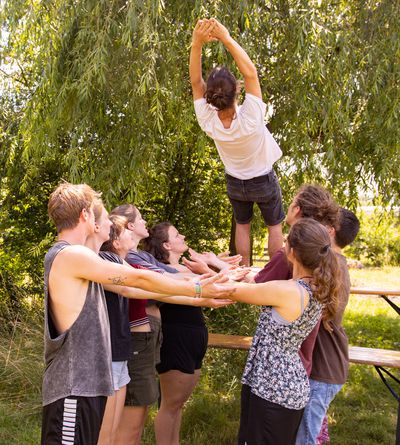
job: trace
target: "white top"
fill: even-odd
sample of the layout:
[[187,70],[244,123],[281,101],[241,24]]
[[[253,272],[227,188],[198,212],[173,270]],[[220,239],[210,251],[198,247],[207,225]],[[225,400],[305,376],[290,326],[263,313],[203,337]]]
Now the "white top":
[[236,108],[236,116],[232,121],[230,128],[225,128],[218,116],[218,111],[203,98],[194,101],[194,107],[200,127],[214,140],[225,169],[228,174],[239,179],[246,180],[266,174],[273,168],[273,164],[282,156],[282,151],[270,133],[265,125],[264,118],[266,110],[266,104],[258,97],[247,93],[242,106]]

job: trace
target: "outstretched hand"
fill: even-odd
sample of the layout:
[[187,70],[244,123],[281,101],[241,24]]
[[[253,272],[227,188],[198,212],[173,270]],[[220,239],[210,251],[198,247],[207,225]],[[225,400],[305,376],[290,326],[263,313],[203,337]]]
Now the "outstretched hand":
[[241,261],[242,261],[242,256],[239,254],[232,256],[230,256],[228,251],[218,254],[218,258],[225,262],[226,262],[229,264],[239,266]]
[[217,38],[211,34],[215,26],[216,25],[214,21],[206,19],[200,19],[196,24],[193,32],[192,39],[192,44],[198,44],[202,45],[209,42],[218,40]]
[[209,265],[211,264],[212,265],[213,260],[218,257],[213,253],[211,252],[207,252],[199,253],[194,250],[190,248],[189,247],[189,252],[191,260],[196,261],[202,261]]
[[198,260],[199,259],[193,260],[189,260],[184,257],[182,258],[182,262],[192,273],[199,274],[213,273],[213,272],[204,261]]
[[205,302],[201,305],[204,307],[208,307],[216,309],[224,307],[228,305],[235,304],[236,302],[232,300],[228,299],[219,299],[205,298],[204,301]]
[[233,281],[241,281],[251,272],[251,268],[247,267],[243,267],[231,266],[228,268],[223,270],[223,274]]
[[234,285],[227,283],[228,279],[227,277],[220,274],[215,275],[215,276],[207,278],[208,277],[201,278],[199,282],[202,287],[202,297],[209,298],[229,298],[234,293],[236,289]]

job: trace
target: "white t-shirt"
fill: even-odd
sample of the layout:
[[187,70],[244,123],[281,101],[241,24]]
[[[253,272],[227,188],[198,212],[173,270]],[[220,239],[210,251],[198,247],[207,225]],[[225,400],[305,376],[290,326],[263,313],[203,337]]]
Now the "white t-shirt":
[[273,164],[282,156],[282,151],[266,127],[264,120],[266,105],[261,99],[251,94],[246,94],[243,104],[237,108],[236,117],[232,122],[230,128],[225,128],[218,116],[217,111],[212,105],[208,104],[204,98],[198,99],[194,101],[195,112],[200,126],[214,141],[226,171],[231,176],[244,180],[249,179],[266,174],[273,168]]

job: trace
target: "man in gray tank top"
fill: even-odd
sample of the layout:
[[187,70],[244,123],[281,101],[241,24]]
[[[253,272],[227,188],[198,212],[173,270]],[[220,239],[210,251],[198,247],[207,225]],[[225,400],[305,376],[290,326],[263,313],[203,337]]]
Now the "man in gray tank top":
[[45,362],[46,366],[43,383],[43,404],[42,445],[75,444],[96,445],[103,416],[107,396],[112,395],[111,351],[109,333],[109,323],[102,284],[130,286],[167,295],[184,295],[192,297],[228,297],[234,291],[234,287],[218,286],[218,276],[196,282],[178,281],[151,271],[136,269],[120,264],[104,261],[84,245],[89,235],[94,234],[95,224],[93,209],[94,205],[102,205],[100,195],[85,184],[75,185],[63,182],[51,195],[48,206],[49,215],[55,224],[58,232],[58,240],[45,256]]

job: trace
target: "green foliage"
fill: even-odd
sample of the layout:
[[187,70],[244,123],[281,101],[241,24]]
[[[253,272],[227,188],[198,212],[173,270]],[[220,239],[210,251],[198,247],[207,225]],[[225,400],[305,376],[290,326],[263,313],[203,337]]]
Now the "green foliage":
[[[0,261],[3,275],[0,293],[10,295],[10,284],[37,282],[30,271],[41,271],[40,256],[53,232],[47,221],[45,205],[50,191],[61,178],[75,182],[86,182],[102,192],[109,207],[134,200],[150,222],[169,220],[178,225],[193,247],[222,249],[227,247],[230,227],[230,206],[226,197],[222,166],[212,142],[201,131],[195,119],[188,75],[188,55],[192,29],[197,18],[215,16],[227,25],[233,36],[241,42],[257,65],[265,99],[268,103],[271,116],[268,125],[283,149],[284,156],[277,166],[285,203],[289,202],[296,188],[304,182],[317,181],[329,187],[343,204],[355,208],[359,191],[376,187],[384,202],[398,203],[400,193],[399,176],[400,162],[399,93],[399,2],[384,0],[327,2],[302,0],[273,1],[196,0],[185,2],[146,0],[141,2],[78,0],[49,1],[5,0],[0,11],[1,28],[0,51],[2,93],[0,100],[0,215],[2,238]],[[203,58],[205,73],[216,63],[232,66],[232,60],[219,43],[208,46]],[[266,234],[259,223],[254,231],[257,243]]]
[[376,207],[371,215],[361,211],[359,216],[360,224],[360,231],[356,239],[350,246],[346,248],[345,253],[349,257],[358,259],[365,265],[378,267],[386,265],[400,265],[400,236],[398,216],[392,211],[389,211]]

